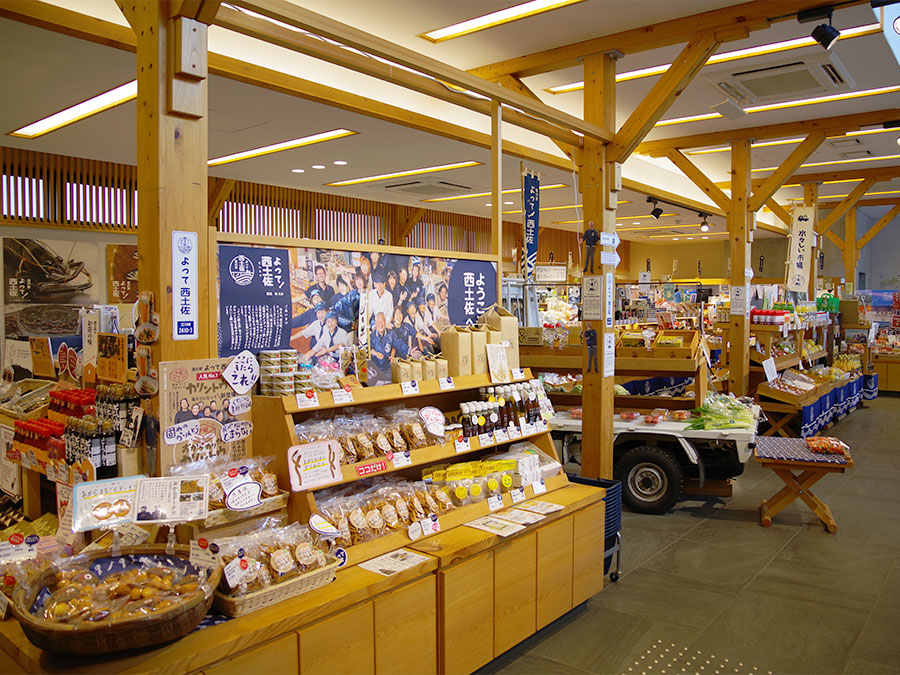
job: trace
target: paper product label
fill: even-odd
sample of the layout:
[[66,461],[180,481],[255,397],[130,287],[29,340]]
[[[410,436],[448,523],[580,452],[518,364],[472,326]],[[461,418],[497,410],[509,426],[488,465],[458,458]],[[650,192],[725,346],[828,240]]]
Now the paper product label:
[[543,478],[539,480],[532,483],[531,485],[534,495],[538,495],[541,494],[546,493],[546,485]]
[[352,404],[354,401],[352,393],[350,390],[342,389],[337,389],[332,391],[333,400],[336,405],[341,405]]
[[453,378],[448,376],[444,378],[439,378],[439,382],[440,390],[444,391],[447,390],[451,390],[455,388],[455,385],[453,381]]
[[471,450],[470,438],[464,438],[462,439],[457,439],[455,442],[455,448],[457,453],[466,452]]
[[489,433],[478,434],[478,439],[480,447],[486,447],[493,444],[493,436]]
[[392,457],[392,462],[394,467],[398,468],[411,465],[411,455],[409,450],[397,453],[394,453]]
[[523,486],[512,490],[510,492],[512,503],[515,504],[522,502],[526,500],[525,490]]
[[218,552],[218,548],[215,544],[210,542],[205,537],[190,541],[190,562],[195,565],[211,568],[216,567],[219,563]]
[[504,505],[503,502],[502,495],[495,495],[487,498],[487,503],[488,501],[489,510],[493,512],[502,509]]
[[296,401],[298,409],[305,409],[319,407],[319,402],[317,392],[312,390],[308,390],[305,392],[296,394]]
[[419,386],[417,381],[411,380],[412,381],[401,382],[401,391],[404,396],[419,394]]

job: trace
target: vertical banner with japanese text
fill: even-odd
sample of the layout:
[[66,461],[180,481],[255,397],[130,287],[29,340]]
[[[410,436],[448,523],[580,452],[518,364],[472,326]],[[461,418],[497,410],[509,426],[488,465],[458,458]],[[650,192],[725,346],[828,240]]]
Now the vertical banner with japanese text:
[[172,326],[172,340],[199,340],[198,312],[199,304],[198,263],[198,241],[196,232],[182,231],[172,231],[172,309],[173,313]]
[[810,273],[814,262],[811,257],[811,250],[815,240],[816,207],[797,206],[793,208],[791,233],[786,276],[786,291],[805,292],[808,288]]
[[540,204],[540,180],[538,175],[526,170],[523,176],[523,199],[525,258],[526,279],[532,279],[537,260]]
[[246,349],[255,353],[263,349],[287,349],[290,345],[292,310],[290,279],[290,257],[288,249],[219,245],[219,276],[220,280],[218,350],[219,356],[233,356]]

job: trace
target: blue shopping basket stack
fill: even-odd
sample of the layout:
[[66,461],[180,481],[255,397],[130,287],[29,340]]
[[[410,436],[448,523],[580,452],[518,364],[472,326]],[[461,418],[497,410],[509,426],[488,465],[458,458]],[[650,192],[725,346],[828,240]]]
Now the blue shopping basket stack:
[[604,574],[608,573],[612,565],[612,556],[616,556],[616,570],[610,574],[610,580],[616,582],[621,574],[621,554],[622,540],[621,533],[622,511],[622,487],[620,481],[614,480],[586,478],[572,474],[567,474],[571,482],[585,484],[606,489],[605,504],[605,539]]

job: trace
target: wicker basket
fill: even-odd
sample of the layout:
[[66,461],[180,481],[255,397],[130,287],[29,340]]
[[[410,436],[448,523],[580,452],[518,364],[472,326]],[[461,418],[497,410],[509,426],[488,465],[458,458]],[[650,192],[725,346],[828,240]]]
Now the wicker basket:
[[[71,655],[100,655],[154,646],[176,640],[192,632],[206,615],[212,603],[212,595],[198,594],[188,602],[163,611],[151,618],[136,618],[110,624],[87,625],[83,624],[76,626],[51,622],[29,612],[37,595],[56,572],[55,568],[51,567],[42,571],[26,585],[16,589],[11,606],[13,614],[19,622],[27,638],[36,646],[49,652]],[[166,554],[166,545],[152,545],[122,549],[122,554]],[[221,566],[211,571],[208,583],[214,589],[221,579]],[[91,561],[109,556],[109,551],[99,551],[89,555]],[[176,547],[176,557],[187,558],[187,550],[183,547]]]
[[233,598],[216,591],[213,604],[216,609],[225,614],[233,617],[242,616],[249,613],[330,584],[334,580],[339,563],[335,561],[323,567],[285,582],[272,585],[264,589]]
[[[49,403],[38,408],[36,408],[26,413],[22,413],[13,409],[0,406],[0,415],[4,415],[14,420],[25,420],[34,419],[47,416],[47,412],[49,408]],[[52,383],[48,380],[32,379],[26,379],[15,383],[15,386],[21,394],[26,394]],[[55,385],[52,389],[59,388]]]

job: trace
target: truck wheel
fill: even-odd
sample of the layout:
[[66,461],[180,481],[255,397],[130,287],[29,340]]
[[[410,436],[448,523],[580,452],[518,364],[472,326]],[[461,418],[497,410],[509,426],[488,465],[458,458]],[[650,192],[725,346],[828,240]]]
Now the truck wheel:
[[628,451],[618,462],[615,469],[616,478],[623,484],[623,501],[632,511],[649,514],[662,514],[669,510],[681,497],[684,477],[681,467],[671,452],[662,448],[650,446],[639,446]]

